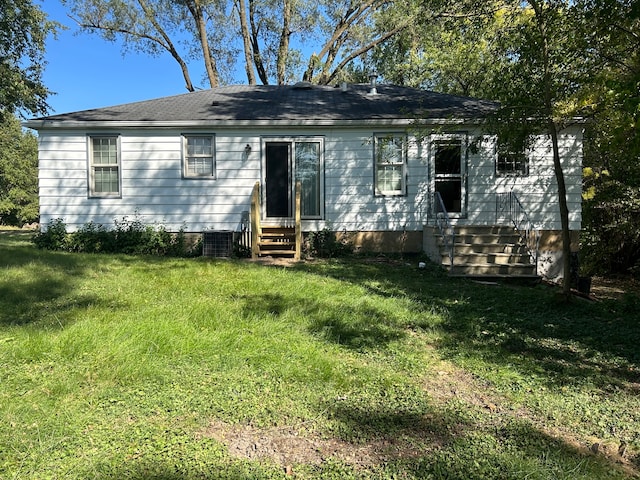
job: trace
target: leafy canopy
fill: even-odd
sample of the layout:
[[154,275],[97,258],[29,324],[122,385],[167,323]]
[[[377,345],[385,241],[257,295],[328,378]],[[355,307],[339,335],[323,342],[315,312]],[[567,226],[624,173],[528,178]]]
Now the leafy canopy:
[[9,113],[25,111],[35,114],[45,114],[48,110],[46,99],[50,92],[43,83],[42,75],[45,64],[44,57],[45,40],[48,34],[55,32],[56,24],[47,20],[45,14],[30,0],[0,0],[0,119]]

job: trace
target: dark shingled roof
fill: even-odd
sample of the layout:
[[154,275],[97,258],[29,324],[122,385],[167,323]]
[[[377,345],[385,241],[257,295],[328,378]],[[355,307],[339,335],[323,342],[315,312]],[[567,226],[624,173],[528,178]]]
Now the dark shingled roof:
[[301,83],[296,85],[276,86],[254,86],[244,85],[228,86],[128,104],[49,116],[37,119],[36,122],[159,122],[218,121],[224,122],[277,121],[304,121],[333,122],[366,120],[429,119],[469,119],[482,118],[496,109],[497,103],[390,85],[377,85],[377,94],[370,94],[371,86],[349,84],[346,92],[339,88]]

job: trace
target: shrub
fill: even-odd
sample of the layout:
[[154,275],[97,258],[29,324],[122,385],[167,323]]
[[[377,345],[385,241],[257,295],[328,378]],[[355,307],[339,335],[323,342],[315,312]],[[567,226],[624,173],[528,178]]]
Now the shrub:
[[307,255],[325,258],[329,258],[346,255],[353,252],[353,246],[347,241],[338,241],[334,232],[330,228],[326,227],[321,230],[316,232],[309,232],[306,237],[305,248]]
[[68,235],[68,242],[69,250],[76,252],[96,253],[105,252],[111,252],[115,250],[113,234],[102,225],[89,222],[81,227],[78,231]]
[[50,220],[48,225],[45,230],[39,229],[34,235],[33,242],[39,249],[56,250],[63,250],[67,249],[67,239],[68,235],[66,230],[66,226],[62,218]]
[[91,222],[83,225],[77,232],[67,233],[65,224],[61,218],[51,221],[47,229],[36,234],[33,239],[34,244],[39,248],[53,250],[66,250],[74,252],[97,253],[110,253],[143,254],[162,256],[179,256],[183,257],[192,256],[198,253],[198,244],[191,249],[187,245],[183,228],[175,236],[163,226],[156,227],[143,224],[139,219],[129,220],[125,216],[120,220],[115,220],[113,229],[109,229],[102,225]]

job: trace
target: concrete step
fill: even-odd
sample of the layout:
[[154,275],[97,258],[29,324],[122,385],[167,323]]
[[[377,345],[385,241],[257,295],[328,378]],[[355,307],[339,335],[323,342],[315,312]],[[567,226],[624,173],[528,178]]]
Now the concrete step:
[[[503,243],[495,243],[491,244],[455,244],[455,250],[456,254],[506,254],[523,255],[528,253],[526,246],[519,244]],[[446,250],[442,244],[441,247],[441,252],[445,252]]]
[[[454,258],[454,265],[463,265],[467,264],[478,265],[530,265],[530,256],[526,254],[494,253],[470,253],[462,254],[456,250]],[[442,266],[450,266],[450,259],[448,254],[444,253],[442,255]]]
[[453,267],[451,267],[448,248],[445,247],[441,238],[436,239],[440,250],[442,265],[449,270],[450,276],[459,276],[485,278],[509,278],[514,277],[536,279],[535,267],[532,263],[528,250],[521,240],[519,235],[512,226],[496,225],[498,226],[460,226],[456,227]]
[[514,227],[510,225],[471,225],[469,226],[456,226],[454,227],[457,234],[466,235],[477,235],[490,234],[495,235],[514,234]]
[[483,233],[485,234],[460,234],[456,233],[455,238],[455,244],[505,244],[503,243],[517,244],[520,242],[520,237],[517,233],[513,232],[510,234],[501,234],[503,235]]
[[476,264],[456,265],[454,262],[454,266],[449,271],[450,275],[455,276],[461,275],[466,276],[520,276],[524,275],[533,276],[535,275],[535,269],[534,265],[528,264],[507,264],[503,265],[499,264],[490,265],[484,264]]

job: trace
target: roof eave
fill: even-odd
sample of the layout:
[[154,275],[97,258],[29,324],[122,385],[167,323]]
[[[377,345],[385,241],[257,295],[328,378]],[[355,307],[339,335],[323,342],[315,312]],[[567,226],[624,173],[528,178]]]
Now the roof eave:
[[483,118],[419,118],[415,119],[401,118],[378,118],[376,119],[341,120],[314,119],[296,120],[216,120],[144,121],[130,121],[126,120],[110,121],[101,120],[97,121],[59,120],[35,119],[24,122],[22,126],[36,130],[57,129],[117,129],[130,128],[153,129],[217,127],[216,128],[251,127],[289,127],[293,126],[306,127],[342,127],[379,126],[452,125],[482,124]]

